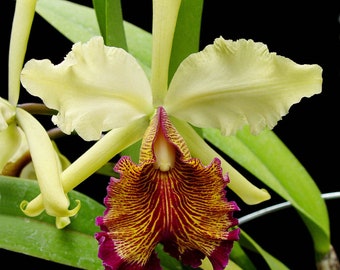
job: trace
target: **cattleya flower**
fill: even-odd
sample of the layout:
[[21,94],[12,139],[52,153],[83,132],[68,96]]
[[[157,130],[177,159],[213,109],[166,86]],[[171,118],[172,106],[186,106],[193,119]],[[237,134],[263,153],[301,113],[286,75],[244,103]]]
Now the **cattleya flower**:
[[[40,188],[44,195],[43,206],[32,209],[28,206],[26,201],[21,202],[21,206],[26,215],[33,216],[39,215],[45,208],[47,213],[56,217],[56,226],[61,229],[71,222],[69,217],[75,215],[80,207],[80,201],[73,210],[67,210],[70,204],[67,196],[64,192],[60,177],[61,171],[61,164],[47,133],[42,125],[29,113],[17,106],[20,88],[20,74],[23,63],[28,38],[35,10],[36,0],[17,0],[16,7],[12,28],[9,57],[9,72],[8,101],[0,97],[0,146],[1,150],[0,161],[0,173],[3,174],[16,176],[17,170],[13,163],[17,164],[21,163],[26,164],[28,160],[32,159]],[[54,190],[50,194],[45,190]],[[29,150],[30,158],[26,157]]]
[[107,269],[125,269],[129,266],[135,269],[162,269],[154,251],[157,243],[162,243],[166,251],[176,258],[194,267],[201,265],[201,260],[207,255],[215,269],[224,269],[228,261],[228,257],[234,241],[238,239],[239,229],[233,229],[238,224],[236,219],[232,217],[233,211],[238,210],[236,203],[227,201],[225,191],[226,185],[229,181],[228,177],[223,177],[219,159],[215,158],[209,166],[204,166],[199,159],[191,157],[190,152],[183,139],[168,118],[163,107],[159,107],[146,132],[141,147],[140,161],[138,165],[134,164],[128,156],[122,157],[116,165],[115,170],[120,173],[120,179],[112,178],[107,190],[108,194],[105,200],[106,210],[103,217],[97,218],[97,223],[103,231],[95,235],[100,244],[99,255]]
[[[48,60],[29,60],[22,71],[21,82],[28,92],[41,98],[48,107],[58,111],[51,119],[66,134],[76,131],[84,140],[98,140],[89,150],[62,172],[61,179],[65,193],[72,189],[121,151],[143,138],[139,163],[135,164],[127,157],[122,157],[115,168],[120,174],[120,180],[112,178],[105,201],[108,210],[97,221],[103,232],[96,234],[100,245],[99,255],[107,268],[132,269],[160,268],[153,250],[157,243],[163,243],[166,250],[173,256],[193,266],[199,266],[201,257],[208,256],[215,269],[221,269],[226,265],[232,244],[238,238],[237,222],[231,215],[238,209],[235,203],[226,201],[224,190],[226,184],[247,203],[254,204],[271,198],[267,192],[252,185],[209,146],[192,127],[220,129],[224,135],[230,135],[247,125],[255,135],[265,128],[273,128],[292,105],[321,91],[321,68],[316,65],[298,65],[289,59],[269,52],[267,47],[262,43],[244,39],[233,41],[220,37],[202,51],[188,56],[180,65],[168,85],[168,68],[172,42],[180,1],[153,0],[153,44],[151,77],[150,81],[136,59],[123,49],[105,46],[102,37],[94,37],[85,44],[76,43],[62,63],[55,65]],[[30,202],[33,208],[42,208],[44,203],[44,192],[49,193],[54,190],[46,190]],[[224,178],[222,171],[228,174]]]

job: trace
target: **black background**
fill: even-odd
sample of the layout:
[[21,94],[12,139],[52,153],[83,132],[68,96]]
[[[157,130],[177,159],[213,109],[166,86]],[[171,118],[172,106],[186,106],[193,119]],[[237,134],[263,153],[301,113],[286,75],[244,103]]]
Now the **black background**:
[[[206,1],[203,12],[201,38],[201,49],[213,42],[215,38],[222,36],[226,39],[235,39],[244,38],[262,42],[268,45],[270,51],[289,58],[300,64],[319,64],[323,69],[323,90],[321,94],[305,99],[292,107],[288,115],[283,118],[273,130],[291,150],[306,168],[316,182],[322,193],[340,191],[339,166],[339,138],[338,131],[339,119],[340,53],[339,8],[336,1],[308,2],[292,2],[280,1],[270,5],[259,2],[249,4],[244,1]],[[311,239],[294,210],[288,209],[244,225],[244,229],[267,250],[285,263],[292,269],[315,269]],[[63,57],[70,51],[72,44],[41,18],[38,14],[34,20],[26,58],[50,58],[55,64],[62,61]],[[15,4],[14,0],[2,3],[0,24],[2,77],[0,91],[2,97],[7,97],[7,67],[9,40],[12,18]],[[152,1],[128,1],[122,0],[123,13],[124,19],[150,31],[151,29]],[[0,259],[2,263],[25,263],[25,267],[29,269],[58,266],[30,257],[1,250]],[[340,253],[340,238],[338,230],[339,208],[339,200],[327,201],[330,213],[332,242]],[[93,197],[101,202],[105,192],[105,186],[108,180],[104,179],[101,183],[89,180],[80,186],[78,190],[86,192],[91,190]],[[69,140],[60,140],[60,144],[64,146],[71,160],[75,158],[83,148],[88,147],[88,143],[69,144]],[[273,195],[273,200],[262,205],[262,207],[281,201]],[[77,1],[91,7],[91,0]],[[24,94],[19,102],[23,102],[31,98]],[[247,213],[246,206],[241,205],[242,211],[240,215]],[[68,269],[64,265],[57,269]]]

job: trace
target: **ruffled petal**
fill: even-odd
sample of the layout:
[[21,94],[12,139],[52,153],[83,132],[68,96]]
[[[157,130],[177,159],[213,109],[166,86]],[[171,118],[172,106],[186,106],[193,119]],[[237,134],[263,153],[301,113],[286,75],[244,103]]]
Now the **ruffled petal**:
[[[107,207],[103,217],[97,218],[97,223],[104,232],[95,235],[100,245],[99,254],[105,266],[110,265],[107,269],[159,269],[147,267],[153,260],[155,246],[159,243],[163,244],[165,251],[186,264],[196,267],[201,264],[201,259],[208,256],[212,262],[222,262],[224,268],[227,263],[230,251],[234,241],[238,239],[239,230],[234,228],[238,223],[237,219],[233,217],[233,212],[239,210],[235,202],[227,202],[225,189],[229,180],[227,176],[223,176],[220,161],[216,158],[206,167],[199,160],[191,157],[183,139],[169,120],[164,109],[160,107],[145,134],[141,149],[140,164],[134,164],[129,157],[122,157],[114,168],[120,175],[120,179],[111,178],[104,203]],[[225,250],[224,259],[220,258],[221,254],[220,249]],[[169,164],[165,166],[158,166],[162,164]]]
[[58,65],[54,65],[48,60],[29,60],[22,71],[21,82],[31,95],[39,96],[48,107],[57,110],[58,114],[52,118],[53,122],[59,126],[62,131],[68,134],[75,130],[84,140],[96,140],[100,138],[102,132],[127,125],[134,120],[153,113],[151,89],[147,77],[135,58],[122,49],[104,46],[102,37],[95,37],[85,44],[78,43],[74,44],[71,51],[66,57],[64,61]]
[[[111,238],[109,232],[103,231],[105,232],[96,233],[95,236],[99,244],[99,258],[103,260],[103,265],[106,270],[143,270],[147,269],[158,270],[162,270],[160,265],[160,261],[157,257],[156,253],[152,252],[149,260],[146,265],[130,264],[120,257],[116,252],[112,252],[115,248],[114,242]],[[103,225],[98,218],[97,223],[98,226]]]
[[165,101],[164,106],[169,114],[199,127],[206,127],[219,128],[224,135],[229,135],[234,133],[245,125],[249,125],[254,135],[266,127],[272,129],[282,117],[287,114],[289,109],[293,104],[297,103],[304,97],[308,97],[321,92],[322,78],[322,68],[317,65],[299,65],[287,58],[268,52],[267,46],[262,43],[242,39],[237,41],[224,40],[223,38],[218,38],[213,45],[209,45],[202,51],[190,56],[182,62],[172,80]]

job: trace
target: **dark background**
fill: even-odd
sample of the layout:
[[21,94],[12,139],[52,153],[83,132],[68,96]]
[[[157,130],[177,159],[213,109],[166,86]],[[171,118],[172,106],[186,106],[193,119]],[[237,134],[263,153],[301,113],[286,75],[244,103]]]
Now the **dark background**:
[[[273,130],[291,150],[306,168],[316,182],[322,193],[340,191],[339,167],[339,136],[337,132],[339,121],[340,53],[339,9],[337,1],[308,2],[290,3],[282,0],[271,5],[266,5],[260,1],[252,4],[239,1],[206,1],[203,12],[201,38],[201,49],[213,42],[215,38],[222,36],[226,39],[235,39],[244,38],[262,42],[268,45],[269,50],[291,59],[300,64],[319,64],[323,69],[323,90],[321,94],[305,99],[292,107],[288,115],[283,118]],[[268,251],[281,260],[291,269],[315,269],[311,239],[305,229],[303,224],[293,209],[287,209],[246,224],[242,227]],[[72,44],[41,18],[37,15],[34,20],[27,53],[27,60],[33,58],[49,58],[56,64],[62,61],[64,56],[70,51]],[[15,2],[11,0],[3,4],[1,10],[1,54],[2,76],[0,92],[2,97],[7,97],[7,62],[10,31]],[[125,20],[151,31],[152,1],[128,1],[122,0],[123,14]],[[38,266],[51,268],[52,264],[23,255],[0,250],[0,259],[2,263],[13,263],[13,258],[24,263],[26,268],[33,269]],[[326,201],[330,213],[332,242],[340,254],[339,217],[339,200]],[[94,198],[101,202],[105,194],[106,179],[95,182],[90,179],[80,186],[78,190],[86,192],[91,191]],[[67,139],[60,141],[60,145],[64,146],[71,160],[75,159],[89,144],[81,142],[71,142]],[[282,201],[273,194],[273,201],[261,204],[260,208]],[[91,0],[77,1],[91,7]],[[241,216],[248,212],[241,204]],[[59,270],[68,268],[60,265]],[[27,95],[19,101],[26,101]]]

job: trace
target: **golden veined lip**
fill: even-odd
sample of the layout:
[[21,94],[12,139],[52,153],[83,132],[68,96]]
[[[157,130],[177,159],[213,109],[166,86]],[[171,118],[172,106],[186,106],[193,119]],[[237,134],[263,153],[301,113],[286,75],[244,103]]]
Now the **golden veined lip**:
[[[164,109],[159,107],[145,134],[141,148],[140,163],[135,165],[127,155],[121,158],[114,168],[120,175],[120,179],[112,178],[107,189],[108,193],[105,199],[106,210],[103,217],[97,218],[97,224],[105,231],[96,235],[100,245],[99,256],[106,263],[117,266],[117,261],[113,262],[112,258],[118,258],[125,264],[145,266],[144,270],[155,255],[154,250],[158,243],[162,243],[167,251],[176,258],[195,267],[200,265],[200,260],[206,256],[215,262],[226,264],[233,242],[238,239],[238,230],[232,230],[237,223],[237,219],[233,218],[233,212],[239,209],[234,202],[227,202],[225,188],[229,180],[227,176],[223,176],[219,159],[214,159],[209,166],[204,166],[199,159],[191,157],[183,139],[169,120]],[[164,155],[172,164],[164,170],[155,165],[163,150],[167,152]]]

